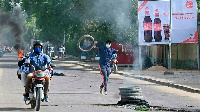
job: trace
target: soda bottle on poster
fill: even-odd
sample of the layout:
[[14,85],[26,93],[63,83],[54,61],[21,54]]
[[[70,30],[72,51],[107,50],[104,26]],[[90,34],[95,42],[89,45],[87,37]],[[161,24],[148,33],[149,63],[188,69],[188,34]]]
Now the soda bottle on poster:
[[158,9],[154,10],[156,11],[155,15],[154,24],[154,36],[155,42],[161,42],[162,39],[161,30],[162,32],[161,21],[159,17],[159,14]]
[[143,22],[144,34],[144,38],[145,42],[152,42],[153,37],[152,36],[152,21],[150,17],[149,9],[147,6],[145,9],[145,17]]
[[163,24],[163,28],[165,37],[165,40],[169,40],[169,24]]

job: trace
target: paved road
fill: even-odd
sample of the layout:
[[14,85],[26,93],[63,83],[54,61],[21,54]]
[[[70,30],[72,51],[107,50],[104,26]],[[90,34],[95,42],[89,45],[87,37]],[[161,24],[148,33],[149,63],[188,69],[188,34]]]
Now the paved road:
[[[58,64],[58,62],[54,62],[57,64],[57,68],[55,68],[55,72],[62,72],[67,76],[54,76],[51,82],[51,86],[49,95],[50,97],[50,103],[45,103],[47,102],[42,103],[41,110],[39,111],[46,112],[67,112],[65,111],[74,112],[89,112],[100,111],[98,112],[107,111],[112,111],[116,112],[127,111],[127,112],[132,110],[121,108],[117,108],[113,106],[102,106],[105,104],[115,104],[119,101],[118,94],[114,92],[110,92],[108,96],[101,95],[99,92],[99,86],[101,82],[102,78],[99,74],[90,72],[86,69],[85,69],[80,66],[76,66],[70,62],[68,62],[63,65],[63,63]],[[21,83],[17,78],[16,74],[17,68],[17,57],[13,54],[5,54],[3,58],[0,58],[0,111],[35,111],[32,109],[30,109],[30,105],[24,105],[23,98],[22,94],[24,93],[24,88]],[[117,91],[117,87],[115,87],[110,90],[113,91]]]
[[[120,75],[116,74],[111,74],[108,85],[108,95],[106,96],[99,94],[99,86],[102,82],[102,78],[98,71],[94,71],[90,69],[85,68],[81,66],[77,65],[78,61],[68,60],[60,61],[55,59],[54,63],[58,65],[55,69],[55,72],[59,73],[63,73],[67,76],[54,76],[51,81],[51,85],[49,94],[50,98],[50,103],[43,102],[41,108],[40,112],[64,112],[68,111],[73,112],[119,112],[132,112],[135,110],[113,106],[120,100],[119,96],[119,92],[118,88],[121,87],[139,86],[142,88],[143,92],[144,99],[152,105],[155,106],[161,106],[171,108],[176,108],[180,109],[183,108],[189,110],[200,109],[200,95],[198,94],[185,92],[177,89],[159,85],[152,83],[136,79],[124,77]],[[35,111],[32,109],[30,109],[30,105],[25,105],[23,101],[23,96],[24,88],[21,83],[17,78],[16,74],[17,68],[17,58],[15,52],[11,54],[5,54],[0,60],[0,111]]]

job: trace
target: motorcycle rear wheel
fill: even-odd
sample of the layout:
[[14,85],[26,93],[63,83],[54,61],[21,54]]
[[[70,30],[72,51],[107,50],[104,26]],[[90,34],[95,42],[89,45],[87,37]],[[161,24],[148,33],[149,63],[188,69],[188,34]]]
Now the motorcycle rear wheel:
[[41,100],[42,92],[42,88],[38,88],[37,92],[36,101],[36,111],[39,111],[41,104]]

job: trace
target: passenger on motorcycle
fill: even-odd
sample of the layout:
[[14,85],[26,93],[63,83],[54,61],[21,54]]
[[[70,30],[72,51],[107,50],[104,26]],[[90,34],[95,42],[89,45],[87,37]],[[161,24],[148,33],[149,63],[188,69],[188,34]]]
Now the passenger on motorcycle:
[[115,74],[117,71],[117,63],[118,65],[117,57],[118,59],[117,53],[114,53],[112,56],[110,63],[111,65],[110,64],[111,68],[111,72],[110,73],[114,71]]
[[[18,68],[19,66],[17,73],[18,78],[21,80],[22,76],[22,72],[23,72],[29,67],[25,67],[24,63],[27,57],[28,58],[29,57],[29,53],[26,53],[25,57],[21,59],[18,63]],[[25,87],[25,82],[26,81],[21,81],[24,82],[23,84]]]
[[115,53],[113,54],[111,59],[117,59],[118,58],[117,53]]
[[[29,54],[29,58],[26,58],[25,63],[26,66],[33,65],[34,67],[39,66],[45,66],[47,67],[51,65],[51,61],[49,56],[45,54],[42,53],[42,47],[43,49],[42,42],[38,40],[37,39],[34,43],[33,47],[34,51]],[[33,73],[33,69],[31,69],[30,68],[29,73],[27,77],[25,86],[24,101],[27,101],[28,100],[29,92],[29,87],[32,81]],[[44,87],[44,100],[47,102],[49,102],[48,96],[47,92],[48,93],[50,82],[50,76],[47,76],[45,80],[46,80]]]

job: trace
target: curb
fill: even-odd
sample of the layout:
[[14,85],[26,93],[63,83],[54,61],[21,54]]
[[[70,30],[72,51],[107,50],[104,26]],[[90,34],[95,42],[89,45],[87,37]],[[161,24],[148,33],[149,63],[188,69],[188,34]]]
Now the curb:
[[[130,75],[122,73],[116,73],[125,77],[137,79],[141,80],[146,81],[157,84],[170,87],[178,89],[189,92],[193,93],[197,93],[200,94],[200,90],[198,89],[193,88],[191,87],[187,87],[183,85],[172,83],[161,81],[149,78],[138,76],[133,76],[133,74]],[[76,64],[84,67],[95,70],[100,70],[97,68],[93,67],[89,65],[86,65],[79,63]]]
[[155,83],[161,85],[170,87],[182,90],[193,93],[197,93],[200,94],[200,90],[199,89],[195,89],[190,87],[182,86],[184,85],[177,84],[166,82],[156,80],[152,79],[139,76],[135,76],[126,74],[120,73],[120,75],[131,78],[138,79],[145,81],[152,82],[150,83]]
[[[157,84],[170,87],[182,90],[187,92],[196,93],[200,94],[200,90],[198,89],[193,88],[191,87],[187,87],[183,85],[172,83],[162,81],[156,80],[152,78],[148,78],[140,76],[134,76],[134,74],[128,74],[120,73],[116,73],[125,77],[137,79],[141,80],[146,81]],[[90,66],[88,63],[87,65],[82,63],[83,62],[78,62],[80,63],[74,63],[77,65],[84,66],[82,67],[88,68],[90,69],[99,71],[99,68],[97,68],[93,66]],[[72,58],[78,61],[79,61],[81,60],[77,60],[77,58]]]

